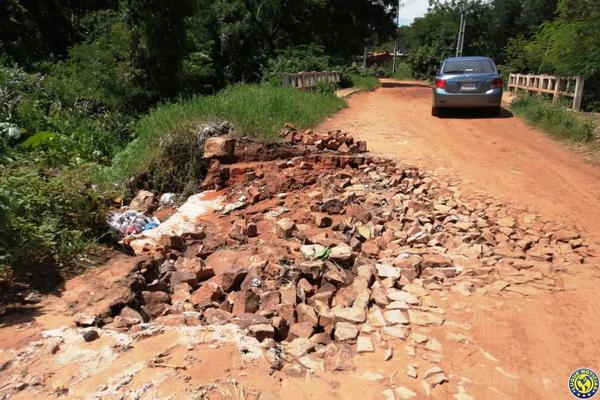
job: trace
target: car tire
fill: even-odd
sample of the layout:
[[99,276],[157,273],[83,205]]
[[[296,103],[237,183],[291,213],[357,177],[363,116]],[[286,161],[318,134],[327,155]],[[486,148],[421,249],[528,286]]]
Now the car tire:
[[435,117],[438,117],[440,113],[440,111],[438,107],[432,106],[431,111],[431,115]]
[[491,108],[490,113],[493,117],[500,117],[502,113],[502,107],[500,106],[495,107]]

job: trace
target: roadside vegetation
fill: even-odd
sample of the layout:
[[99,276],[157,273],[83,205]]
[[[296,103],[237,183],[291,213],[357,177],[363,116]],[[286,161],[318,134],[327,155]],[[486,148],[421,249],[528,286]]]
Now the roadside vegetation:
[[407,63],[406,62],[402,62],[397,64],[396,70],[393,74],[392,72],[389,77],[392,78],[400,80],[409,80],[414,79],[412,70],[411,66]]
[[352,73],[349,77],[351,81],[351,86],[358,88],[363,91],[370,91],[380,86],[379,81],[377,77],[372,75],[365,75],[357,73]]
[[584,114],[570,111],[563,104],[557,103],[555,104],[538,96],[520,96],[512,105],[511,109],[518,115],[524,118],[527,122],[536,127],[541,129],[553,137],[559,139],[581,144],[585,144],[595,146],[598,139],[595,135],[598,125],[596,121]]

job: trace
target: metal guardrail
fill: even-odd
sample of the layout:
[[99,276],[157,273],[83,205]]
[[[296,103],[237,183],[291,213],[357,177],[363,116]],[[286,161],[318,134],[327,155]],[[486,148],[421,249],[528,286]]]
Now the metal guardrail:
[[560,97],[568,97],[573,98],[572,109],[578,111],[581,109],[584,81],[583,77],[579,76],[562,76],[522,74],[510,74],[508,86],[509,90],[513,89],[515,93],[520,89],[535,93],[553,95],[553,102],[557,102]]
[[339,83],[341,79],[341,73],[334,71],[324,71],[322,72],[306,72],[287,74],[283,74],[283,86],[297,88],[311,88],[316,87],[319,82]]

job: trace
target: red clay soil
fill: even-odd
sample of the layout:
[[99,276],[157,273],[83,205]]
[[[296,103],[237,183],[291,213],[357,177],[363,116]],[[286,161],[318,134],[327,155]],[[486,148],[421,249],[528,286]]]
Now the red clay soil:
[[487,117],[478,112],[459,112],[440,118],[431,116],[431,88],[421,82],[383,80],[381,88],[369,93],[361,93],[350,98],[348,107],[321,124],[316,130],[341,129],[368,142],[370,151],[412,163],[422,168],[428,167],[457,176],[471,188],[504,201],[530,207],[532,211],[548,218],[569,224],[574,224],[600,239],[600,168],[590,164],[564,146],[546,137],[539,131],[528,126],[506,108],[500,117]]

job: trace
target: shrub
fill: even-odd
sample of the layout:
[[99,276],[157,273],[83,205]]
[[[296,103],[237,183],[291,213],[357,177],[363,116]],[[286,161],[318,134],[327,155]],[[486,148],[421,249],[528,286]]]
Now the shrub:
[[309,45],[307,46],[301,46],[290,48],[280,51],[276,57],[269,60],[266,66],[262,71],[263,81],[275,85],[280,85],[282,81],[282,75],[286,73],[311,72],[314,71],[324,71],[330,69],[330,61],[328,57],[324,55],[323,49],[315,45]]
[[87,248],[90,242],[101,236],[105,225],[105,212],[108,194],[99,192],[89,182],[88,167],[72,171],[47,170],[33,165],[16,165],[0,170],[0,264],[16,271],[32,268],[53,266],[68,267],[74,255]]
[[315,92],[320,94],[324,94],[333,95],[335,92],[338,86],[336,83],[332,82],[318,82],[315,88]]
[[89,39],[72,47],[69,51],[69,57],[64,61],[51,65],[48,79],[55,97],[72,104],[79,99],[93,100],[93,102],[111,110],[140,109],[145,105],[134,104],[134,100],[142,96],[144,92],[133,83],[128,62],[130,49],[128,43],[130,34],[118,14],[114,12],[93,13],[97,18],[93,20],[107,20],[97,26],[95,31],[89,34]]
[[0,96],[3,101],[0,107],[0,123],[7,123],[15,126],[23,132],[19,139],[11,141],[10,146],[28,154],[31,160],[57,166],[65,164],[77,164],[90,161],[108,162],[116,151],[130,140],[131,133],[130,128],[132,117],[109,108],[92,97],[88,99],[75,95],[77,85],[67,78],[60,79],[39,74],[29,74],[16,67],[0,67]]

